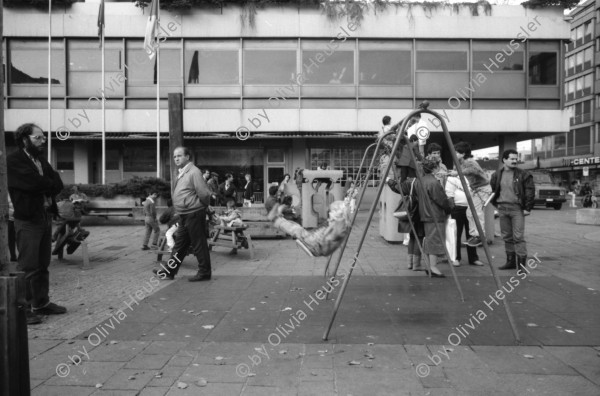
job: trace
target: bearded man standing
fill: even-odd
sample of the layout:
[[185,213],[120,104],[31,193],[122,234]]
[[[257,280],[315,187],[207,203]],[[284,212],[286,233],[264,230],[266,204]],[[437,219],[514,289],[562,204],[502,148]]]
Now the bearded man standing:
[[19,150],[7,156],[8,186],[10,196],[14,206],[15,229],[17,246],[19,252],[18,268],[25,273],[26,299],[31,308],[27,310],[27,324],[42,323],[38,315],[65,314],[67,309],[49,301],[49,267],[51,256],[52,218],[58,213],[55,197],[64,187],[59,175],[42,156],[46,139],[41,128],[31,122],[19,126],[14,137]]

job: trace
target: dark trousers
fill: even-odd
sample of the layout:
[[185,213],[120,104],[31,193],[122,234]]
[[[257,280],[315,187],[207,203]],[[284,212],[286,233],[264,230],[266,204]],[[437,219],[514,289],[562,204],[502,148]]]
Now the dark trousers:
[[416,178],[416,170],[408,166],[398,166],[399,170],[400,171],[395,174],[400,174],[400,182],[404,182],[408,177],[412,178]]
[[[461,260],[461,241],[463,230],[464,228],[466,239],[469,239],[471,236],[469,232],[469,223],[466,214],[468,207],[464,206],[455,206],[452,211],[451,217],[456,221],[457,232],[456,245],[456,251],[457,253],[456,260],[459,261]],[[477,252],[476,247],[467,246],[468,262],[472,263],[475,261],[479,260]]]
[[9,219],[8,224],[8,244],[10,255],[10,261],[16,261],[17,259],[16,248],[16,238],[14,221]]
[[211,276],[211,261],[208,247],[206,231],[206,209],[201,209],[193,213],[180,215],[179,226],[174,236],[175,240],[175,244],[172,250],[172,254],[170,259],[174,261],[174,267],[171,274],[176,275],[183,260],[187,255],[190,248],[198,260],[198,274],[201,276]]
[[34,221],[26,221],[15,219],[15,226],[17,247],[19,251],[18,264],[19,270],[25,272],[26,298],[27,302],[34,308],[41,308],[49,303],[49,273],[48,269],[51,257],[52,217],[51,213],[45,213],[44,218]]

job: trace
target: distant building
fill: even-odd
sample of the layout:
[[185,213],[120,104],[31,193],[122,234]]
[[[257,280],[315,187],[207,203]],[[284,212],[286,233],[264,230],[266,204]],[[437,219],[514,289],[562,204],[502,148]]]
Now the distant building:
[[[563,73],[564,41],[569,39],[569,27],[560,8],[527,9],[521,6],[478,6],[478,13],[466,5],[391,5],[376,13],[369,11],[359,25],[344,18],[331,21],[321,10],[280,5],[259,8],[254,27],[240,17],[245,11],[228,3],[226,7],[187,10],[184,15],[161,10],[160,89],[160,175],[169,179],[168,124],[167,94],[183,93],[184,142],[193,150],[196,163],[218,173],[233,172],[239,187],[248,172],[263,190],[297,168],[315,169],[322,161],[355,177],[365,148],[374,141],[384,115],[390,115],[394,124],[426,99],[445,119],[455,141],[467,140],[477,149],[493,146],[516,147],[516,142],[568,131],[568,116],[564,110],[561,77]],[[55,9],[52,16],[52,131],[69,128],[71,137],[60,141],[52,134],[52,162],[67,183],[96,183],[101,181],[101,99],[106,97],[106,173],[108,182],[156,174],[156,91],[155,62],[149,60],[142,45],[147,16],[131,2],[106,2],[106,84],[101,92],[101,61],[96,22],[99,3],[86,1]],[[11,133],[24,121],[32,121],[47,129],[47,72],[48,14],[37,8],[5,8],[4,25],[7,67],[5,130]],[[437,121],[426,119],[434,141],[447,148]],[[246,141],[235,137],[239,129],[252,132]],[[591,49],[594,44],[586,30],[584,37]]]
[[600,117],[600,1],[588,0],[572,11],[569,16],[573,18],[571,22],[571,41],[565,44],[564,73],[564,97],[565,107],[570,115],[570,128],[569,132],[532,140],[532,154],[525,156],[527,169],[538,167],[552,173],[557,182],[561,182],[563,186],[568,186],[573,181],[590,182],[596,189],[600,188],[600,133],[599,129]]

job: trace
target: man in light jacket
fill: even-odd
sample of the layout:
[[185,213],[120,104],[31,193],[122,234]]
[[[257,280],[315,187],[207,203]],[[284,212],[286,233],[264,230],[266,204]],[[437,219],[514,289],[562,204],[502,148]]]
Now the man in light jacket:
[[209,205],[211,192],[200,170],[191,161],[191,154],[189,149],[185,147],[177,147],[174,151],[173,157],[176,165],[179,169],[179,173],[172,196],[173,204],[176,213],[180,216],[179,225],[175,237],[175,244],[166,268],[163,264],[162,268],[153,270],[161,279],[174,279],[183,260],[191,248],[198,261],[198,273],[187,280],[192,281],[207,281],[211,279],[211,261],[208,248],[206,230],[206,211]]

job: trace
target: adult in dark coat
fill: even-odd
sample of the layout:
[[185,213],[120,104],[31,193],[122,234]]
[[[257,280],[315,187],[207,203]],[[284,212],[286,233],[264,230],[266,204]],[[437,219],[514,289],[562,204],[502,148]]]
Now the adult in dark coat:
[[19,149],[7,157],[8,185],[9,193],[14,206],[15,229],[17,246],[19,251],[18,268],[25,273],[25,290],[27,303],[32,307],[27,310],[28,324],[41,323],[40,315],[63,314],[67,309],[49,301],[49,267],[51,255],[52,220],[58,213],[55,197],[64,187],[59,175],[43,157],[46,138],[41,128],[34,124],[28,123],[20,126],[16,132],[15,140]]
[[231,173],[227,173],[225,176],[226,181],[219,186],[219,193],[222,206],[225,206],[227,201],[232,200],[237,203],[237,199],[236,195],[237,191],[235,186],[233,183],[233,177]]

